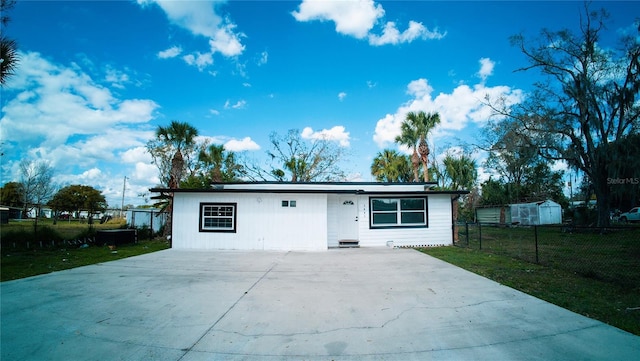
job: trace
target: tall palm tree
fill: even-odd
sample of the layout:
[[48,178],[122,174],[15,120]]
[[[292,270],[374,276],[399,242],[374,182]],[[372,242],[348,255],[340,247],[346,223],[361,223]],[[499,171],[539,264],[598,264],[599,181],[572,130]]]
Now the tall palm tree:
[[375,157],[371,166],[371,174],[376,177],[376,181],[393,182],[405,182],[411,180],[411,169],[409,160],[407,156],[400,154],[396,150],[385,149]]
[[419,180],[418,166],[420,162],[420,159],[417,150],[417,143],[419,139],[419,135],[418,130],[415,123],[409,119],[408,114],[406,119],[401,125],[401,134],[395,138],[395,142],[401,145],[404,145],[408,147],[412,150],[411,163],[414,176],[413,182],[418,182]]
[[184,157],[182,153],[183,149],[194,145],[198,132],[196,128],[185,122],[181,122],[173,120],[168,127],[159,126],[156,132],[156,138],[162,142],[165,143],[168,149],[175,149],[175,153],[172,157],[168,188],[179,188],[179,184],[183,176],[185,166]]
[[416,123],[416,127],[419,135],[418,153],[420,154],[420,160],[423,167],[424,181],[429,182],[428,162],[429,150],[426,139],[431,130],[438,124],[440,123],[440,118],[438,113],[426,113],[423,111],[416,113],[411,112],[407,114],[407,119],[411,119],[412,122]]

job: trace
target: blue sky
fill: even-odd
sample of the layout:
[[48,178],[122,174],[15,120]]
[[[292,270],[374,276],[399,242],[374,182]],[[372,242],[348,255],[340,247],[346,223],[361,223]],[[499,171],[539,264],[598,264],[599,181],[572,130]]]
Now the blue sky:
[[[438,111],[443,121],[428,141],[438,156],[479,142],[481,128],[492,114],[481,102],[487,94],[494,98],[503,96],[515,103],[524,100],[538,73],[513,71],[528,64],[518,50],[510,46],[508,36],[520,33],[534,38],[541,29],[577,29],[582,2],[462,1],[166,1],[140,0],[136,1],[19,1],[10,14],[12,20],[2,32],[18,40],[21,57],[20,66],[1,93],[0,133],[2,144],[2,184],[19,179],[18,163],[22,159],[47,160],[55,168],[55,181],[62,185],[85,184],[102,191],[111,207],[120,207],[124,176],[128,177],[125,198],[127,204],[144,204],[142,194],[158,183],[157,170],[144,148],[158,126],[177,120],[190,123],[206,138],[250,159],[263,160],[271,131],[283,134],[290,129],[299,129],[304,137],[328,136],[349,154],[342,167],[353,181],[372,181],[369,168],[375,155],[384,148],[397,148],[393,142],[407,111]],[[605,8],[612,14],[602,46],[613,46],[619,31],[629,29],[640,14],[640,2],[593,2],[592,9]],[[486,155],[475,150],[473,154],[480,165]],[[483,180],[490,172],[481,169]]]

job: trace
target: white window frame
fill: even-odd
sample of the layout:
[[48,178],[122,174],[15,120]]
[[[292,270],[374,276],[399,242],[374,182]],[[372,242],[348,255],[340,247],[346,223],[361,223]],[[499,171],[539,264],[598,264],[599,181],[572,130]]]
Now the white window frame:
[[[227,232],[236,233],[237,203],[224,203],[205,202],[200,203],[199,222],[199,232]],[[205,219],[220,219],[231,220],[231,227],[217,227],[205,226]],[[218,214],[208,214],[207,212],[218,212]],[[214,208],[208,211],[206,209],[206,208]]]
[[[428,201],[427,197],[413,196],[407,196],[405,197],[370,197],[369,202],[369,222],[370,229],[397,228],[428,228]],[[421,223],[402,223],[402,213],[413,213],[420,212],[420,210],[402,210],[402,201],[407,199],[416,200],[423,200],[424,207],[421,211],[425,220]],[[385,200],[396,201],[396,210],[376,211],[373,205],[375,200]],[[377,214],[396,214],[396,223],[382,223],[374,224],[374,219]]]

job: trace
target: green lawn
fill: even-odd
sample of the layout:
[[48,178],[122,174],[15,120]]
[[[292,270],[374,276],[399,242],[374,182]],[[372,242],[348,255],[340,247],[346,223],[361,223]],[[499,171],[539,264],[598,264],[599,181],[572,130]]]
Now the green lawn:
[[640,288],[640,227],[630,227],[609,228],[605,230],[572,228],[552,226],[537,226],[537,254],[536,250],[536,229],[532,227],[497,227],[483,225],[481,229],[477,226],[469,227],[469,243],[463,226],[460,229],[460,246],[524,260],[529,262],[562,269],[582,275],[632,288]]
[[141,241],[135,244],[120,245],[115,251],[106,246],[90,246],[86,248],[75,247],[69,248],[52,249],[48,248],[18,251],[12,252],[3,250],[0,260],[0,280],[4,281],[22,278],[88,265],[110,261],[162,250],[168,248],[168,243],[164,240],[155,240],[151,241]]
[[[91,237],[95,230],[116,229],[123,227],[124,222],[115,221],[104,224],[93,224],[90,231],[88,223],[76,220],[68,221],[60,221],[54,225],[52,221],[48,219],[39,221],[37,234],[33,232],[33,221],[12,221],[7,225],[0,226],[0,236],[2,244],[0,255],[0,281],[12,280],[42,274],[98,263],[120,259],[169,248],[168,242],[164,239],[142,240],[135,244],[120,245],[116,250],[112,250],[108,247],[91,245],[80,247],[80,244],[63,244],[63,240],[67,241]],[[29,248],[25,247],[29,241]],[[56,246],[51,246],[55,242]]]
[[617,284],[583,276],[573,272],[532,263],[499,254],[487,253],[474,249],[455,247],[437,247],[420,249],[425,253],[500,283],[562,307],[638,335],[640,335],[640,310],[636,310],[640,305],[640,289],[621,286]]

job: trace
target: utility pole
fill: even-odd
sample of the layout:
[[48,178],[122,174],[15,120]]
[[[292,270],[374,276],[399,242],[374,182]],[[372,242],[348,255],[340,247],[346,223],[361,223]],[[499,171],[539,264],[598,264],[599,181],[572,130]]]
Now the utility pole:
[[124,209],[124,201],[126,186],[126,182],[127,178],[126,176],[124,177],[123,186],[122,196],[121,211],[120,218],[125,218],[123,217]]

